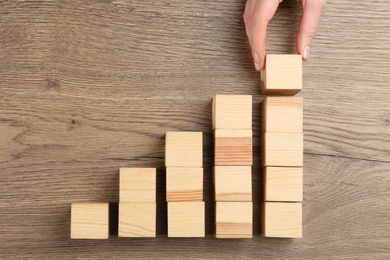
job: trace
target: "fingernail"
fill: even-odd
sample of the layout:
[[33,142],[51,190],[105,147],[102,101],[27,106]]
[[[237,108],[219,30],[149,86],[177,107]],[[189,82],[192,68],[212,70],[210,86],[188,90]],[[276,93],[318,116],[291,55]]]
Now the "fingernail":
[[253,52],[253,58],[255,63],[259,64],[260,62],[260,61],[256,52]]
[[259,71],[260,69],[260,61],[256,52],[253,52],[253,56],[255,69]]
[[256,70],[259,71],[260,69],[260,65],[259,64],[255,62],[254,65]]
[[303,58],[304,60],[308,60],[309,59],[310,47],[311,46],[306,46],[304,49]]

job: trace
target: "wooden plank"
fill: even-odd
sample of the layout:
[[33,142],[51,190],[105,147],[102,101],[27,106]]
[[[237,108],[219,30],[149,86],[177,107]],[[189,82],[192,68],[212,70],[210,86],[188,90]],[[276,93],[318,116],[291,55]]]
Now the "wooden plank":
[[214,166],[214,195],[215,201],[252,201],[252,166]]
[[120,202],[156,202],[156,168],[120,168],[120,180],[119,178],[120,186],[120,191],[119,189],[120,197]]
[[252,238],[252,233],[253,203],[251,202],[216,202],[216,238]]
[[252,95],[215,95],[212,100],[212,105],[213,109],[212,114],[212,122],[213,130],[218,129],[252,129]]
[[302,203],[273,202],[262,202],[262,223],[261,227],[262,229],[261,234],[266,237],[294,238],[302,238]]
[[204,202],[168,202],[168,237],[205,237],[205,206]]
[[272,54],[266,56],[265,68],[261,72],[261,95],[293,95],[299,92],[302,88],[302,59],[301,55],[284,55]]
[[252,130],[226,130],[218,129],[214,131],[214,164],[217,166],[251,166],[253,154],[252,153]]
[[[211,238],[215,231],[212,183],[213,148],[211,122],[211,98],[217,93],[253,95],[253,126],[254,136],[253,197],[260,200],[260,116],[259,73],[255,71],[241,16],[247,1],[158,1],[100,1],[0,1],[0,46],[0,94],[1,172],[0,207],[0,254],[2,259],[34,258],[53,259],[127,258],[142,259],[155,259],[168,252],[171,259],[197,258],[220,259],[330,259],[389,259],[390,228],[387,221],[390,210],[389,171],[390,135],[389,118],[390,34],[389,1],[362,1],[354,5],[349,1],[328,1],[311,48],[309,61],[303,63],[303,90],[298,95],[304,98],[305,144],[304,167],[305,201],[303,207],[304,232],[302,240],[260,238],[260,203],[254,203],[253,238],[239,241]],[[109,240],[70,240],[70,203],[76,201],[119,201],[119,167],[157,167],[157,239],[117,239],[114,229]],[[164,156],[164,133],[172,131],[204,131],[204,198],[206,205],[206,239],[167,239]],[[295,53],[296,34],[301,14],[301,4],[297,1],[283,1],[268,26],[267,53]],[[118,223],[115,217],[110,222],[111,228]],[[345,39],[357,39],[345,45]]]
[[267,132],[303,132],[303,99],[296,97],[266,97],[262,102],[262,133]]
[[262,134],[262,143],[261,147],[262,151],[262,167],[271,166],[284,166],[303,167],[303,133],[281,133],[267,132]]
[[297,202],[302,201],[303,197],[303,169],[299,167],[265,167],[263,170],[263,201]]
[[166,132],[165,157],[165,167],[203,167],[203,143],[202,132]]
[[71,208],[71,239],[109,239],[109,203],[103,202],[86,202],[84,203],[72,203]]
[[193,167],[166,167],[166,201],[203,201],[203,168]]
[[156,203],[141,203],[137,202],[133,203],[123,202],[119,202],[118,228],[118,237],[156,237]]

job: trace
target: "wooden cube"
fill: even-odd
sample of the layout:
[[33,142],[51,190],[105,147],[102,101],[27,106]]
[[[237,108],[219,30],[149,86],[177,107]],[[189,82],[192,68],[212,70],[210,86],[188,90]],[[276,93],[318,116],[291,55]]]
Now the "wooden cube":
[[299,167],[265,167],[263,170],[263,195],[264,201],[275,201],[284,202],[282,201],[291,202],[297,202],[302,201],[303,197],[303,169]]
[[203,201],[203,168],[195,167],[167,167],[166,172],[166,201]]
[[218,129],[252,129],[252,95],[216,95],[213,97],[212,104],[213,109],[212,116],[212,122],[213,130]]
[[120,168],[120,202],[156,202],[156,168]]
[[252,166],[252,130],[230,130],[216,129],[214,132],[214,164],[217,166]]
[[138,202],[134,203],[120,202],[119,205],[118,230],[118,237],[156,237],[156,203],[149,202],[145,203],[140,203]]
[[167,132],[166,135],[165,158],[165,167],[203,167],[203,149],[202,132]]
[[205,206],[204,202],[168,202],[168,237],[205,237]]
[[282,166],[303,167],[303,133],[285,133],[271,132],[267,132],[262,135],[262,163],[263,167],[274,166]]
[[302,98],[290,97],[266,97],[262,103],[262,132],[303,132],[303,102]]
[[302,238],[302,203],[275,202],[262,202],[262,223],[261,227],[263,236],[268,237],[293,238]]
[[265,68],[261,72],[261,95],[293,95],[299,92],[302,88],[302,59],[301,55],[266,55]]
[[252,175],[251,166],[214,166],[214,188],[215,201],[252,201]]
[[84,203],[72,203],[71,208],[71,239],[109,239],[109,203],[91,202],[86,202]]
[[216,238],[252,238],[252,231],[253,207],[252,202],[216,202]]

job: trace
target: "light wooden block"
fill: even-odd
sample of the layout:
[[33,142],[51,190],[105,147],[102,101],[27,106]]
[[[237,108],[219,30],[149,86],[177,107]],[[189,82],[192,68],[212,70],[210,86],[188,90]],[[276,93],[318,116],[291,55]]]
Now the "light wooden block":
[[71,210],[71,239],[109,239],[109,203],[91,202],[87,202],[85,203],[72,203]]
[[165,158],[165,167],[203,167],[203,143],[202,132],[167,132],[166,135]]
[[262,103],[262,132],[303,132],[303,102],[302,98],[290,97],[266,97]]
[[263,195],[264,201],[275,201],[284,202],[282,201],[291,202],[297,202],[302,201],[303,197],[303,169],[298,167],[265,167],[263,170]]
[[303,133],[285,133],[267,132],[262,135],[262,163],[263,167],[270,166],[282,166],[303,167]]
[[302,88],[302,59],[301,55],[266,55],[265,68],[261,72],[261,95],[293,95],[299,92]]
[[216,238],[252,238],[252,233],[253,206],[252,202],[216,202]]
[[168,237],[205,237],[205,206],[204,202],[168,202]]
[[302,238],[302,203],[264,202],[262,204],[262,223],[261,227],[263,236],[269,237],[292,238]]
[[156,168],[120,168],[120,202],[156,202]]
[[166,172],[166,199],[169,203],[169,201],[203,201],[203,168],[195,167],[167,167]]
[[214,189],[215,201],[252,201],[252,171],[251,166],[214,166]]
[[216,129],[214,132],[214,164],[217,166],[252,166],[252,130],[230,130]]
[[213,109],[212,116],[212,122],[213,130],[218,129],[252,129],[252,95],[216,95],[213,97],[212,104]]
[[119,205],[118,230],[118,237],[156,237],[156,203],[132,203],[120,202]]

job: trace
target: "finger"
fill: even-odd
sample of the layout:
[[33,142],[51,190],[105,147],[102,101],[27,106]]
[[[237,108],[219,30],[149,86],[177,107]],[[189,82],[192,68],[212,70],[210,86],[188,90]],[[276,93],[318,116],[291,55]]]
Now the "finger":
[[303,60],[308,60],[309,56],[310,48],[312,41],[315,35],[321,14],[327,0],[303,0],[302,2],[303,10],[301,18],[298,32],[296,45],[297,47],[297,52],[302,55]]
[[274,15],[279,4],[280,0],[265,0],[251,1],[251,0],[247,2],[245,13],[244,17],[246,28],[247,35],[251,46],[254,63],[256,70],[260,70],[264,68],[265,50],[265,44],[267,29],[267,25]]

